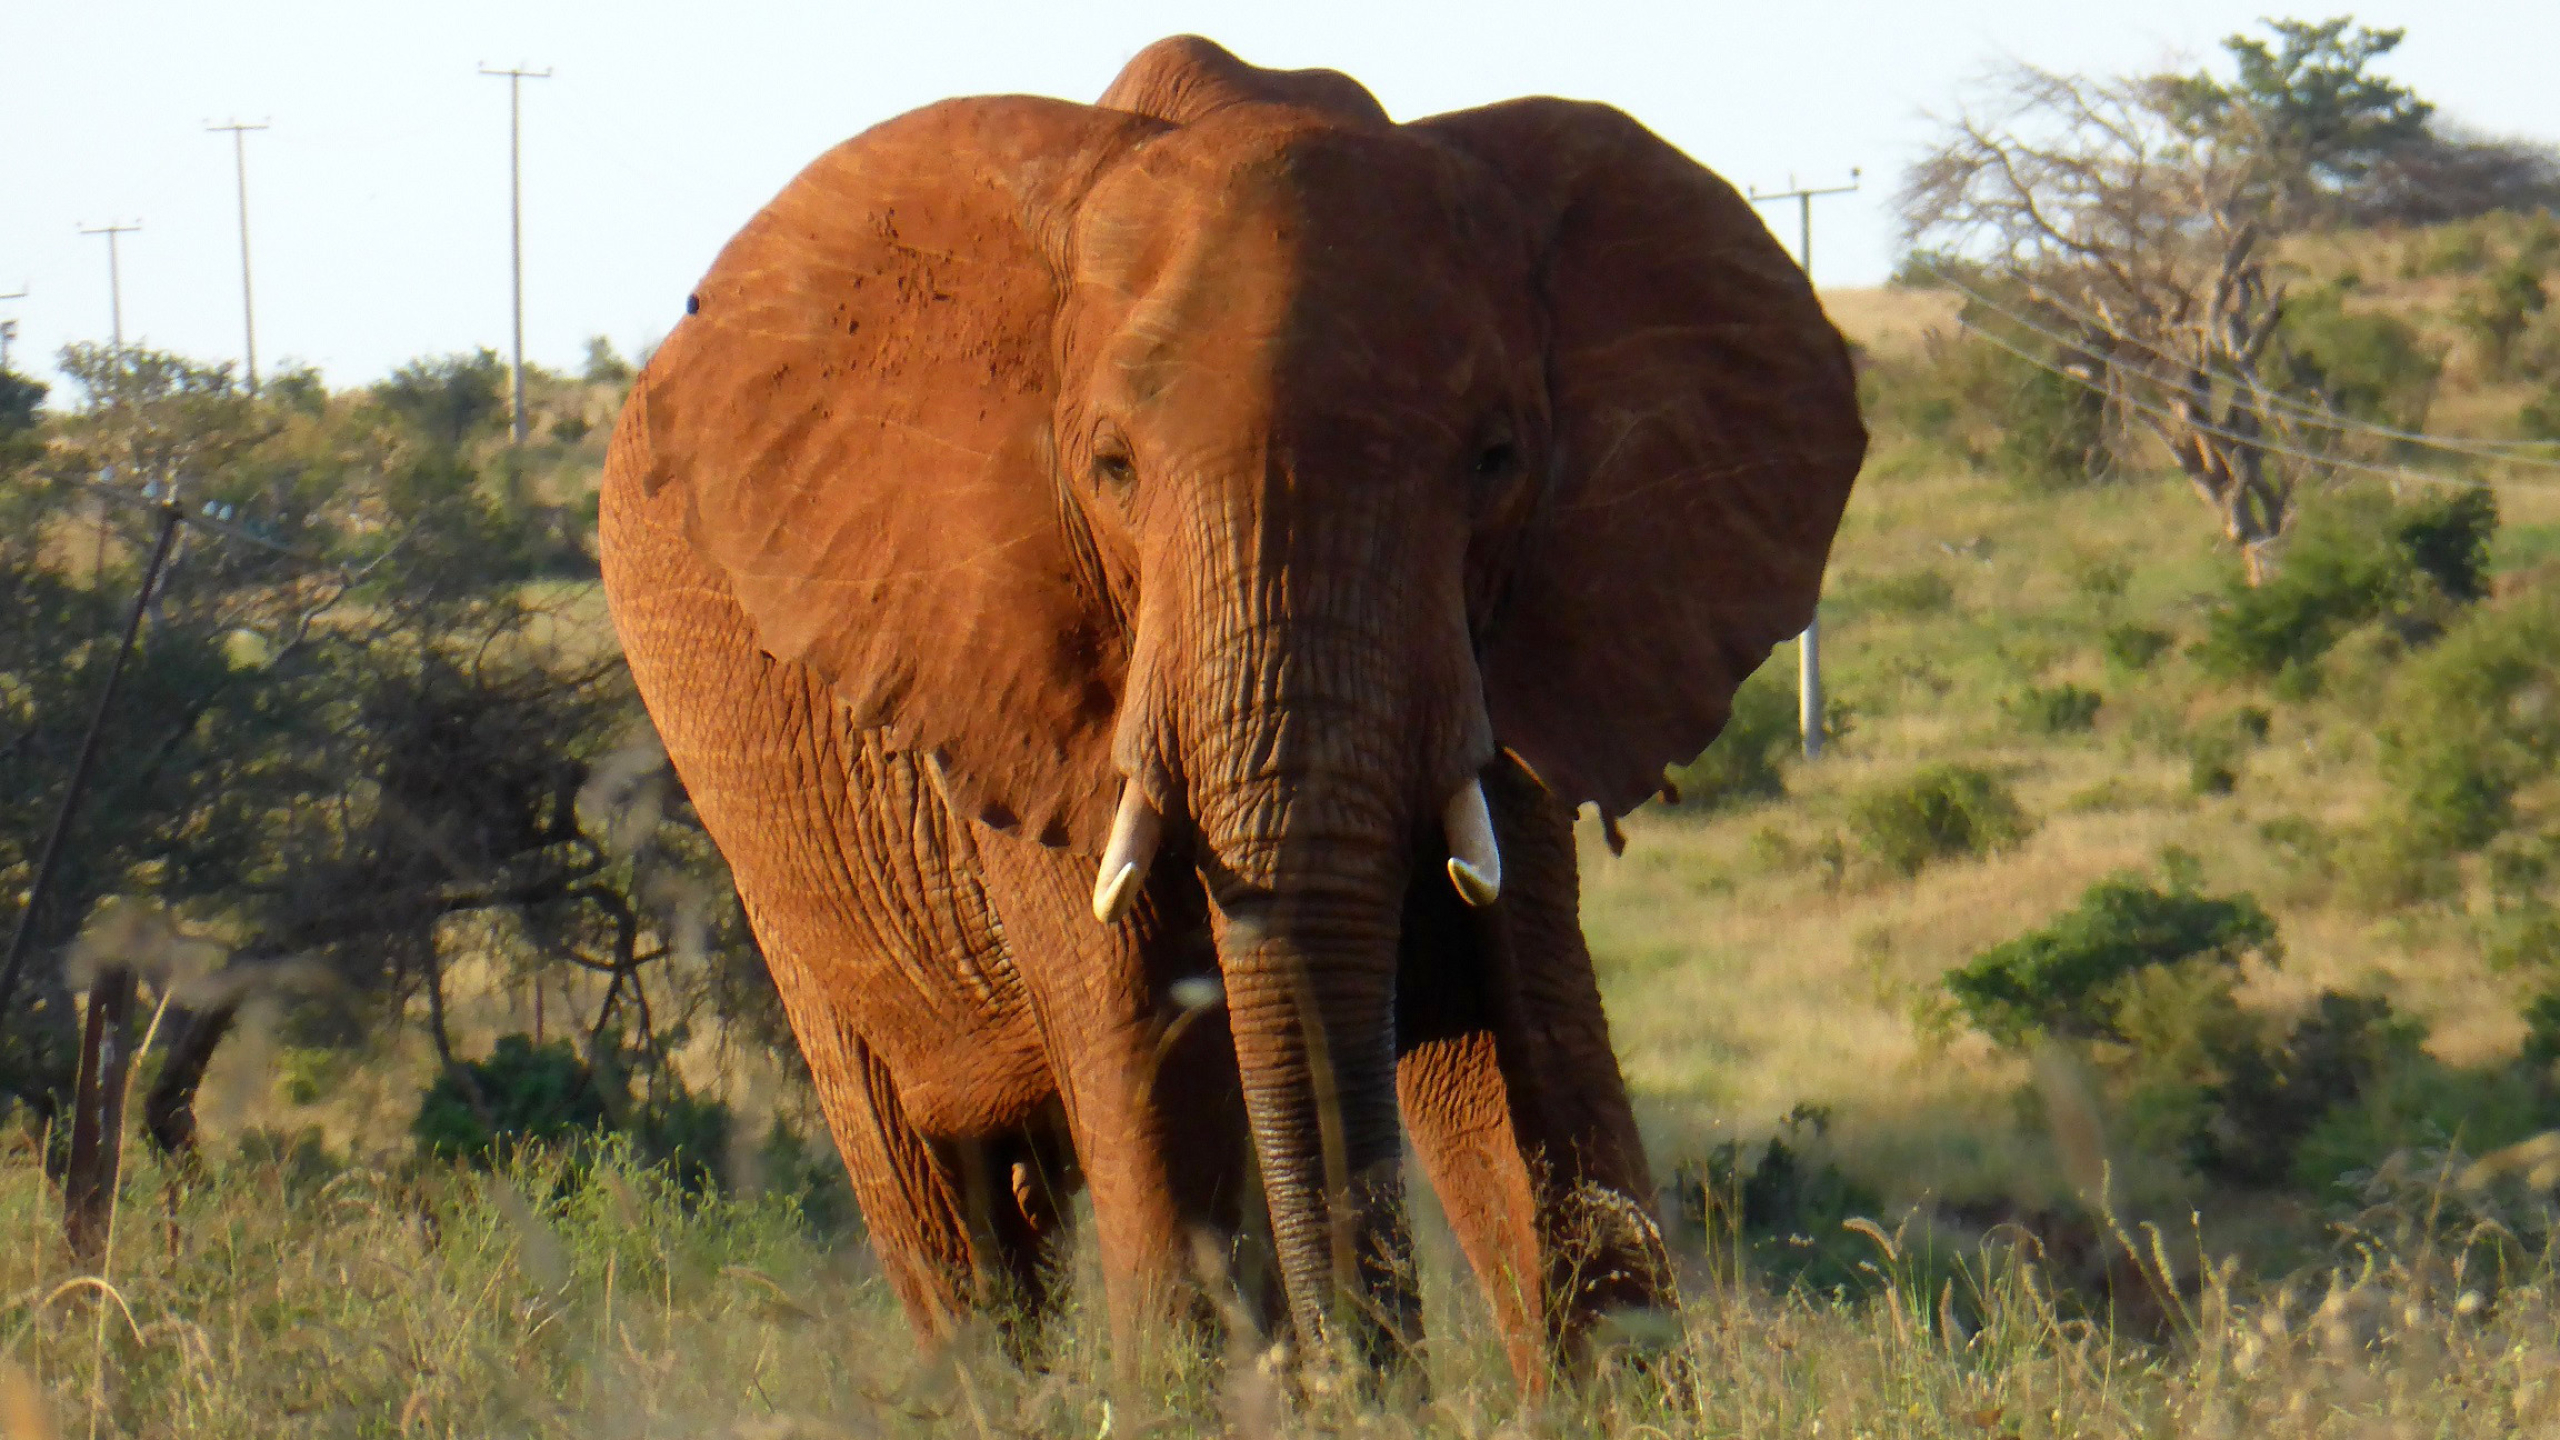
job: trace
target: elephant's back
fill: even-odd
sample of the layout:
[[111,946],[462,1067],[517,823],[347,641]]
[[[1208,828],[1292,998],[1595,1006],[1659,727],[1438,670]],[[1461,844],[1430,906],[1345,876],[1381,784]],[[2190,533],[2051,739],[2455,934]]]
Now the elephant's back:
[[969,1134],[1016,1123],[1051,1093],[1025,998],[980,885],[968,827],[949,813],[920,760],[884,747],[880,733],[854,728],[828,687],[804,667],[764,654],[722,575],[699,556],[682,532],[683,485],[647,486],[623,426],[619,429],[599,500],[599,551],[609,606],[636,684],[696,811],[725,856],[790,1017],[813,1063],[833,1047],[811,1043],[812,1026],[853,1029],[890,1066],[911,1119],[926,1133]]

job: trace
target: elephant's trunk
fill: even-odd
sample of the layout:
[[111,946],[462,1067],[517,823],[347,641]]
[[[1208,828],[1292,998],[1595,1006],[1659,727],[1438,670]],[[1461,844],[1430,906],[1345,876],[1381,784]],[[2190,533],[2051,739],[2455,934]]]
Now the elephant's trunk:
[[[1387,1362],[1417,1332],[1418,1304],[1402,1226],[1393,1023],[1397,908],[1374,893],[1386,887],[1365,874],[1328,895],[1329,886],[1295,886],[1285,894],[1228,895],[1217,908],[1217,939],[1244,1096],[1292,1319],[1302,1344],[1348,1341],[1371,1364]],[[1388,856],[1361,865],[1385,869]]]
[[[1347,1343],[1371,1363],[1387,1363],[1418,1331],[1418,1302],[1402,1219],[1394,1012],[1401,918],[1419,837],[1452,812],[1466,831],[1464,875],[1488,899],[1500,867],[1471,777],[1484,728],[1472,688],[1432,683],[1411,659],[1412,637],[1391,637],[1375,619],[1299,615],[1244,629],[1191,669],[1164,732],[1177,750],[1181,793],[1210,895],[1231,1032],[1291,1317],[1302,1344]],[[1472,723],[1449,701],[1464,698]]]

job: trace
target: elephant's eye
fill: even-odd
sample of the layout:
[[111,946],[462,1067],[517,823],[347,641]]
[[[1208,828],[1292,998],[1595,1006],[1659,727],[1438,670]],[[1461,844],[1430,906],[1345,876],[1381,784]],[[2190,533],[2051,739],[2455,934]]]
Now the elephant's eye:
[[1473,473],[1479,480],[1497,480],[1511,475],[1519,466],[1518,446],[1508,439],[1487,444],[1478,454],[1473,465]]
[[1135,465],[1125,439],[1114,430],[1097,437],[1092,464],[1092,472],[1097,483],[1110,489],[1123,490],[1134,484],[1136,477]]

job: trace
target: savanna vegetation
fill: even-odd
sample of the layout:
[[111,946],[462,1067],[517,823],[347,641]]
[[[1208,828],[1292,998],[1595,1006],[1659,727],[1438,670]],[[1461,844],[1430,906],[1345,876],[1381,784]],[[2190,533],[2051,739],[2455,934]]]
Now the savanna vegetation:
[[[0,1020],[0,1434],[1105,1434],[1296,1431],[1943,1435],[2537,1433],[2560,1414],[2560,451],[2559,162],[2535,147],[2463,136],[2382,75],[2392,38],[2343,23],[2275,26],[2193,77],[2022,77],[2008,102],[2126,107],[2221,188],[2189,270],[2159,254],[2158,287],[2245,273],[2244,335],[2091,328],[2108,295],[2051,248],[1982,249],[1940,171],[1915,178],[1908,283],[1827,298],[1858,348],[1875,447],[1836,550],[1825,613],[1829,745],[1798,761],[1790,653],[1747,682],[1727,733],[1611,844],[1589,828],[1584,913],[1687,1286],[1683,1315],[1629,1317],[1588,1386],[1524,1412],[1458,1261],[1419,1204],[1432,1393],[1374,1396],[1320,1369],[1287,1387],[1256,1354],[1107,1356],[1099,1316],[1072,1308],[1028,1366],[984,1335],[924,1364],[873,1270],[733,895],[631,697],[592,578],[593,484],[629,368],[599,342],[582,375],[531,375],[532,444],[506,446],[505,369],[487,354],[427,359],[352,391],[287,372],[250,397],[225,368],[142,350],[67,352],[61,393],[0,375],[0,892],[26,937]],[[109,1240],[76,1259],[62,1241],[81,998],[110,973],[137,976],[139,1057]],[[175,488],[180,525],[41,904],[26,901]],[[2028,132],[1985,124],[1943,154],[1959,161]],[[2161,351],[2206,377],[2178,412]],[[2132,196],[2133,234],[2160,217],[2166,192]]]

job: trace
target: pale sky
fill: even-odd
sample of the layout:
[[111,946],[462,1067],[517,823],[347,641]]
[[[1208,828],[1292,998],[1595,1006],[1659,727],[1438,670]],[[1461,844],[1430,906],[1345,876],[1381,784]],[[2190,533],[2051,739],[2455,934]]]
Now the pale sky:
[[[950,94],[1028,92],[1091,100],[1132,52],[1166,33],[1202,32],[1259,65],[1347,70],[1401,120],[1528,93],[1615,103],[1741,187],[1842,183],[1860,166],[1864,189],[1817,203],[1814,275],[1823,286],[1877,283],[1892,265],[1891,195],[1901,170],[1969,81],[2006,56],[2069,71],[2123,71],[2213,56],[2219,38],[2274,10],[2268,0],[1706,3],[1486,0],[1443,7],[1396,0],[1089,0],[1085,3],[558,3],[548,0],[129,3],[125,0],[0,0],[0,294],[0,316],[20,321],[16,364],[43,376],[63,343],[109,336],[107,254],[78,227],[140,220],[120,244],[127,339],[206,358],[237,358],[242,335],[231,141],[202,127],[234,118],[273,125],[247,140],[260,368],[289,358],[317,365],[334,385],[366,382],[417,355],[508,345],[506,82],[476,76],[480,63],[554,69],[523,89],[528,358],[566,369],[599,332],[629,353],[664,333],[718,246],[805,162],[873,122]],[[2384,69],[2473,129],[2560,141],[2560,4],[2545,0],[2393,0],[2357,10],[2360,20],[2410,31]],[[1792,246],[1793,208],[1765,207]]]

